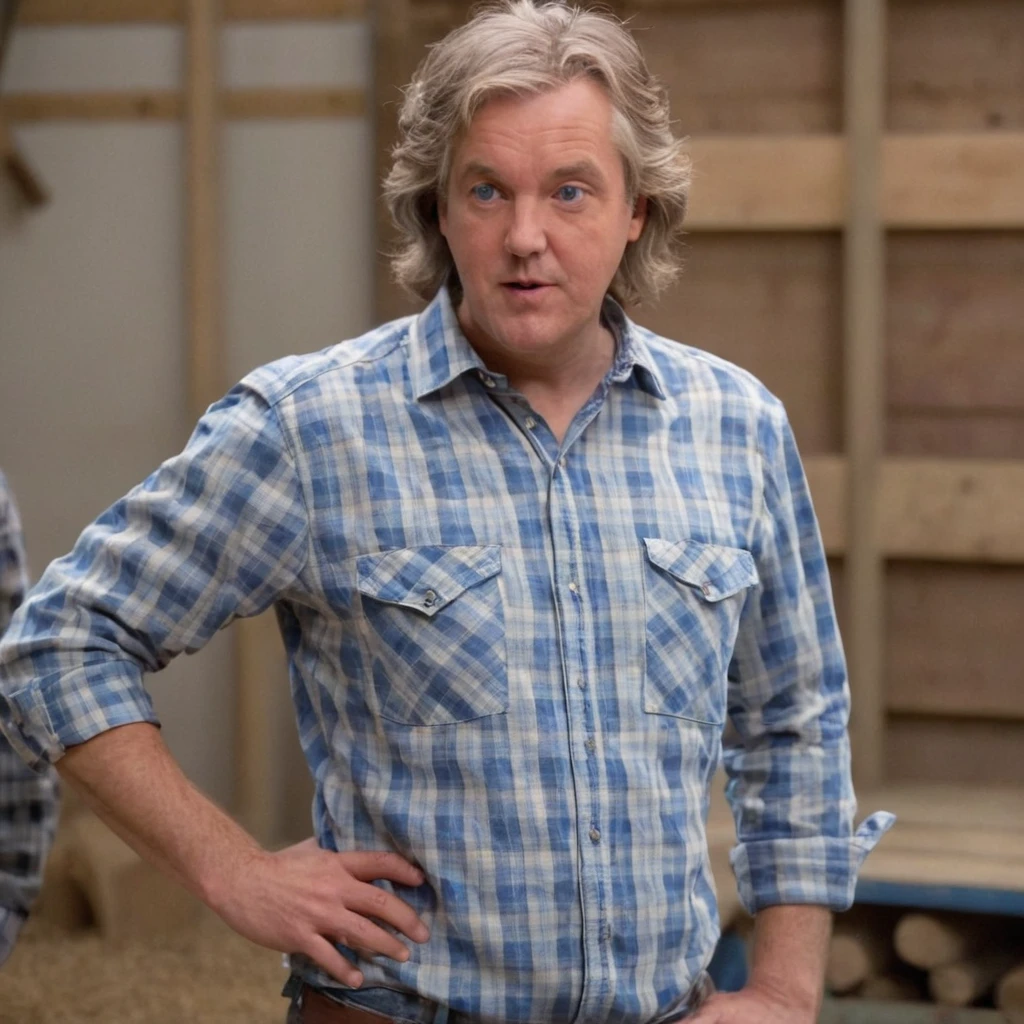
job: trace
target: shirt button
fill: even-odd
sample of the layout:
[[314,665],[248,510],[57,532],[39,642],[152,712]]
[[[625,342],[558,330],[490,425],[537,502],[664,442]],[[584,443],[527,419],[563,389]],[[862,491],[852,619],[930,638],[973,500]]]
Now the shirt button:
[[568,586],[570,591],[574,593],[578,593],[579,587],[576,581],[571,581]]
[[526,427],[531,430],[535,429],[537,425],[537,421],[531,416],[526,418],[525,423]]
[[427,590],[423,597],[423,604],[425,607],[429,607],[433,606],[437,598],[436,592],[432,590]]
[[596,741],[592,738],[588,738],[585,742],[585,747],[587,751],[593,753],[596,748]]
[[707,597],[710,596],[711,590],[710,584],[707,581],[701,584],[701,589],[706,598]]
[[495,388],[496,384],[495,380],[491,377],[486,375],[481,375],[481,380],[484,385],[489,388]]
[[600,830],[595,827],[592,827],[589,832],[589,836],[593,843],[599,843],[601,836]]
[[586,682],[584,677],[581,675],[577,677],[576,682],[577,686],[582,690],[586,690]]

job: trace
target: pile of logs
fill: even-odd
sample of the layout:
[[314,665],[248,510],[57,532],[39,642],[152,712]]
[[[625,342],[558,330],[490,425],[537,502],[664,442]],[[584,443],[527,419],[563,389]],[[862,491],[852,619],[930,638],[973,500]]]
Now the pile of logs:
[[837,919],[829,951],[826,980],[829,991],[835,996],[851,996],[880,1001],[929,1000],[945,1006],[993,1005],[1006,1012],[1024,1013],[1024,920],[1006,917],[944,913],[902,912],[888,908],[860,906]]

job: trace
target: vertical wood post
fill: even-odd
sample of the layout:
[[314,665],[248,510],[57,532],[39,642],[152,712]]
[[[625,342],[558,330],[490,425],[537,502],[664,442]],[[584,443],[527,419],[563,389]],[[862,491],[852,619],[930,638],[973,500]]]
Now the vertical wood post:
[[851,726],[854,775],[860,785],[877,786],[883,775],[885,711],[883,688],[884,616],[884,567],[878,534],[880,460],[883,448],[885,335],[884,316],[885,274],[884,230],[880,208],[881,144],[884,131],[886,0],[845,0],[844,59],[848,197],[843,269],[844,407],[845,444],[848,462],[846,582],[848,611],[847,640],[853,698]]
[[188,305],[187,382],[189,410],[192,420],[197,419],[213,401],[223,393],[225,385],[224,356],[221,334],[220,286],[219,127],[218,34],[219,0],[187,0],[187,23],[186,110],[185,129],[186,133],[187,249],[185,272]]

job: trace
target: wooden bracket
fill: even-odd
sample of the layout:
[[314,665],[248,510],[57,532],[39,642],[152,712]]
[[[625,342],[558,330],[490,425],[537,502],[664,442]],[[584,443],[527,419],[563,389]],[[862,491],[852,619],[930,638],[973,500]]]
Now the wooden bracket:
[[[40,177],[31,164],[18,149],[11,135],[3,112],[0,109],[0,162],[24,199],[29,205],[38,206],[46,203],[49,199],[49,193]],[[0,70],[1,70],[17,12],[18,0],[0,0]]]

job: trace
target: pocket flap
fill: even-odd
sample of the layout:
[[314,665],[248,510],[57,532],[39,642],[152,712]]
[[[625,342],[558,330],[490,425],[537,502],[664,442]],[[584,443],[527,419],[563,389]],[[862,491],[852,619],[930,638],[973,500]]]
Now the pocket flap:
[[378,601],[405,606],[431,617],[468,589],[498,574],[501,569],[500,546],[430,546],[399,549],[357,558],[358,589],[361,593]]
[[697,588],[708,601],[719,601],[760,582],[752,554],[746,550],[719,545],[707,544],[691,540],[672,542],[657,538],[644,538],[647,555],[651,563],[685,584]]

